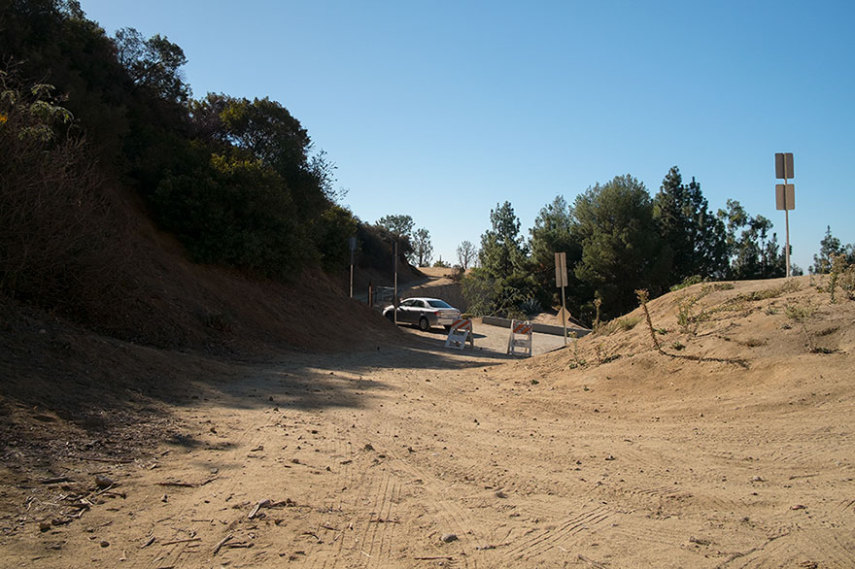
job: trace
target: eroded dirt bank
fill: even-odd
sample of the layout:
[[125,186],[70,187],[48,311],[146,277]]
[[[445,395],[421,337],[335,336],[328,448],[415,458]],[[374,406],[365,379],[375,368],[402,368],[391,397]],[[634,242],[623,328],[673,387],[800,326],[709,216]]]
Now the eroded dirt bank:
[[[851,363],[852,315],[802,287],[761,298],[749,290],[724,290],[707,293],[711,315],[694,334],[682,334],[673,319],[673,299],[651,304],[654,321],[662,324],[666,355],[653,351],[644,328],[591,339],[546,356],[511,363],[496,354],[447,352],[413,331],[401,345],[350,353],[290,356],[285,363],[251,365],[187,384],[180,398],[166,405],[161,439],[137,460],[66,461],[54,480],[19,481],[48,490],[16,514],[20,523],[0,538],[0,554],[5,566],[36,567],[629,567],[739,568],[782,567],[850,568],[855,565],[855,436],[852,428],[855,406]],[[813,306],[811,318],[796,320],[784,307]],[[741,297],[740,313],[712,311]]]

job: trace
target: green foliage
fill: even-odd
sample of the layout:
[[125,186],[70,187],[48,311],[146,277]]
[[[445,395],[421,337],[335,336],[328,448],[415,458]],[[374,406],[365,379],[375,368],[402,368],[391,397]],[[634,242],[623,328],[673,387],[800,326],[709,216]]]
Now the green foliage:
[[631,330],[643,319],[639,316],[626,317],[614,319],[597,327],[596,334],[602,336],[607,336],[619,331],[626,332]]
[[694,179],[687,185],[683,183],[678,167],[674,166],[665,177],[659,191],[654,200],[654,215],[661,235],[666,243],[664,254],[671,257],[671,279],[685,279],[693,275],[703,275],[707,278],[721,278],[727,274],[727,244],[724,224],[708,208],[708,204],[701,191],[700,186]]
[[538,297],[543,304],[556,305],[560,303],[560,294],[555,284],[555,252],[565,252],[568,271],[568,286],[566,290],[566,301],[571,310],[578,313],[578,308],[587,298],[588,291],[576,278],[573,269],[582,257],[582,245],[573,232],[573,211],[562,196],[557,196],[553,202],[542,208],[531,230],[530,246],[531,252],[530,262],[533,273],[538,282],[541,293]]
[[497,204],[497,208],[490,212],[491,229],[487,230],[481,237],[481,247],[479,255],[481,268],[494,279],[501,279],[523,269],[527,253],[520,235],[520,223],[509,201],[502,204]]
[[491,229],[482,234],[482,245],[480,253],[480,267],[474,269],[462,279],[463,292],[471,311],[476,315],[493,315],[511,318],[521,318],[526,316],[522,306],[536,297],[540,287],[526,265],[526,252],[519,232],[520,224],[510,203],[506,202],[491,211]]
[[831,257],[831,267],[829,287],[831,302],[834,303],[837,301],[836,294],[836,290],[838,283],[842,284],[842,288],[847,294],[848,298],[853,298],[853,285],[855,285],[855,266],[849,264],[846,255],[841,253]]
[[785,313],[788,318],[798,322],[802,322],[811,317],[812,317],[815,312],[814,308],[810,306],[795,304],[788,304],[785,309]]
[[167,38],[159,35],[146,39],[135,28],[124,28],[116,32],[116,42],[118,61],[126,70],[133,84],[138,88],[147,90],[154,96],[163,100],[178,103],[184,103],[190,98],[190,88],[183,80],[180,69],[187,61],[183,51],[178,45],[169,42]]
[[382,216],[377,222],[375,226],[383,231],[389,241],[398,243],[399,254],[409,262],[415,262],[414,251],[413,232],[414,224],[412,216],[403,214]]
[[696,334],[700,323],[708,318],[704,311],[696,312],[695,308],[700,297],[695,295],[684,295],[678,302],[678,306],[677,323],[683,333],[690,334]]
[[377,221],[377,225],[383,228],[390,233],[400,238],[404,238],[408,240],[412,238],[414,226],[414,221],[410,215],[400,214],[388,215],[382,217]]
[[840,240],[831,234],[830,226],[827,226],[827,230],[825,236],[820,243],[820,250],[819,254],[813,256],[814,264],[809,268],[813,274],[825,274],[831,272],[832,256],[841,254],[843,250]]
[[591,288],[596,296],[603,300],[604,316],[613,316],[630,310],[635,304],[635,290],[644,285],[649,286],[656,295],[662,290],[667,279],[667,265],[662,264],[660,255],[663,245],[653,218],[653,205],[644,185],[629,175],[615,178],[604,186],[596,185],[577,198],[574,204],[575,221],[573,233],[582,245],[582,257],[575,269],[575,275],[583,284]]
[[543,308],[539,301],[535,298],[528,298],[523,301],[519,306],[520,309],[527,317],[534,316],[542,312]]
[[830,225],[827,229],[825,236],[820,243],[820,250],[819,254],[812,257],[814,262],[810,269],[811,274],[826,274],[832,271],[833,257],[843,255],[847,264],[855,264],[855,245],[851,244],[844,246],[838,238],[834,237],[831,233]]
[[53,89],[43,84],[28,84],[0,70],[0,145],[3,155],[0,165],[0,292],[53,310],[81,314],[88,310],[107,306],[119,296],[129,256],[124,249],[124,219],[110,207],[112,203],[103,180],[84,142],[69,133],[71,115],[53,95]]
[[670,292],[674,292],[691,286],[702,282],[705,280],[699,275],[693,275],[686,278],[680,283],[670,287]]
[[463,295],[469,306],[469,312],[477,316],[491,315],[512,318],[525,318],[525,313],[522,307],[533,298],[536,286],[536,282],[530,276],[523,273],[517,273],[507,278],[495,278],[482,268],[474,268],[462,280]]
[[279,175],[259,161],[213,154],[209,164],[188,174],[168,175],[163,178],[152,199],[157,217],[165,228],[177,234],[196,262],[225,264],[267,276],[282,278],[292,275],[308,262],[313,250],[309,243],[307,227],[299,225],[293,214],[293,204],[288,193],[283,190]]
[[785,253],[779,249],[776,233],[769,234],[773,222],[760,215],[754,217],[750,216],[737,200],[727,200],[727,208],[719,210],[717,215],[722,222],[726,223],[728,251],[731,259],[729,273],[729,277],[738,280],[786,277],[786,262]]
[[[387,230],[380,226],[363,223],[358,223],[356,235],[359,252],[357,259],[357,265],[364,269],[371,268],[390,274],[394,271],[393,252],[393,245],[396,237]],[[403,254],[399,250],[399,255]]]
[[357,234],[358,221],[349,210],[341,206],[333,205],[322,213],[316,225],[315,239],[320,255],[322,270],[331,273],[348,267],[350,263],[350,249],[347,241]]

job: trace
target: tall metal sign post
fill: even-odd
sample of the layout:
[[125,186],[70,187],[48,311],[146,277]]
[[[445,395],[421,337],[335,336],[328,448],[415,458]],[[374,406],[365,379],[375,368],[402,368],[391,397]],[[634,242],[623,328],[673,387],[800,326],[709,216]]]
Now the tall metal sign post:
[[787,278],[791,277],[789,226],[788,214],[789,210],[794,210],[794,184],[789,184],[788,180],[794,178],[793,159],[793,153],[776,153],[775,158],[776,178],[784,180],[784,184],[776,184],[776,210],[785,210],[786,244],[785,242],[786,274]]
[[556,252],[555,255],[556,277],[556,286],[561,289],[562,311],[561,309],[564,341],[565,347],[567,344],[567,319],[565,295],[565,287],[568,286],[568,282],[566,262],[566,252]]

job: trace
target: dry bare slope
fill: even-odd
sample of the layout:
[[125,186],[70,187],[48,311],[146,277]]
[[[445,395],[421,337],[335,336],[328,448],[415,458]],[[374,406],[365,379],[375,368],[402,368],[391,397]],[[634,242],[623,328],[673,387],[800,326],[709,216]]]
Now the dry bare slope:
[[[69,460],[60,473],[65,482],[18,481],[50,490],[14,519],[14,527],[0,537],[0,557],[19,567],[464,567],[849,568],[855,566],[855,441],[852,425],[855,397],[852,364],[854,302],[835,302],[805,279],[702,285],[667,295],[648,304],[664,354],[655,349],[640,310],[629,315],[609,333],[593,334],[558,352],[516,362],[485,353],[445,351],[415,340],[371,350],[331,354],[293,354],[280,363],[231,368],[194,380],[168,409],[169,426],[154,451],[128,463]],[[692,307],[682,325],[677,320],[682,302],[698,296]],[[96,473],[109,476],[116,486],[97,488]]]

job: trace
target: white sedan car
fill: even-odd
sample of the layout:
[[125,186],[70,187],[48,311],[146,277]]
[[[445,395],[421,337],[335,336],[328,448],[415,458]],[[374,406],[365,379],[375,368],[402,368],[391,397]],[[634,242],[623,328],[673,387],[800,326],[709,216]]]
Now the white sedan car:
[[455,320],[460,319],[461,312],[441,299],[422,297],[413,297],[401,301],[397,310],[391,305],[384,309],[383,315],[393,322],[397,313],[397,323],[405,323],[417,325],[423,332],[434,326],[444,326],[448,331]]

